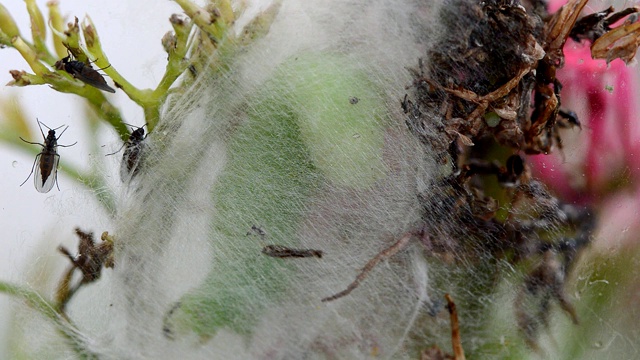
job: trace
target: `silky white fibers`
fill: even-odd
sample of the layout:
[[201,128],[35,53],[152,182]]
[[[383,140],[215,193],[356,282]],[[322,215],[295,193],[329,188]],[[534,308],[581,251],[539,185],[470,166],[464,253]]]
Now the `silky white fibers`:
[[[429,266],[416,243],[378,266],[350,295],[325,304],[319,300],[345,289],[368,261],[421,223],[422,210],[417,194],[425,190],[437,170],[434,156],[407,131],[400,103],[412,80],[408,68],[416,67],[432,35],[424,32],[437,10],[437,4],[393,1],[284,1],[269,34],[231,57],[224,68],[202,74],[184,94],[172,101],[155,132],[149,135],[145,165],[122,200],[116,234],[120,242],[116,252],[117,264],[111,291],[114,297],[113,322],[104,341],[95,348],[107,358],[169,358],[263,359],[413,357],[427,344],[414,340],[425,326],[414,321],[429,312]],[[322,258],[280,259],[261,254],[262,247],[270,244],[323,251]]]

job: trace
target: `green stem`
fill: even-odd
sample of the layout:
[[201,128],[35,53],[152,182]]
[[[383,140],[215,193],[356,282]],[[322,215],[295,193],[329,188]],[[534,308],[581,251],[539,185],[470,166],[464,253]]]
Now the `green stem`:
[[123,141],[127,141],[129,136],[129,132],[118,109],[106,99],[103,93],[96,89],[91,88],[91,97],[86,94],[77,94],[83,96],[88,100],[91,107],[101,119],[103,119],[109,123],[117,132]]
[[[146,125],[147,123],[147,128],[149,133],[152,132],[155,126],[159,122],[160,114],[160,102],[155,106],[148,106],[143,108],[145,119]],[[166,93],[164,97],[166,98]]]
[[97,355],[90,352],[84,340],[79,336],[75,330],[75,325],[63,314],[58,313],[52,303],[44,299],[41,295],[36,292],[17,285],[8,283],[0,280],[0,293],[1,293],[24,300],[25,303],[54,324],[57,329],[69,342],[69,344],[80,357],[82,359],[91,360],[98,359]]
[[[209,39],[216,45],[223,37],[227,27],[224,19],[221,15],[221,11],[213,12],[209,12],[189,0],[174,0],[201,30],[207,34]],[[222,1],[225,9],[228,2]]]
[[187,66],[185,58],[189,48],[188,38],[193,26],[191,21],[187,23],[181,20],[175,19],[173,16],[170,20],[174,30],[176,42],[175,48],[168,52],[169,57],[165,72],[165,73],[158,86],[154,92],[154,96],[158,96],[161,94],[166,94],[169,88],[178,77],[186,70]]
[[171,20],[176,36],[176,44],[175,49],[171,49],[168,53],[169,57],[165,72],[157,87],[150,95],[148,101],[148,106],[144,108],[146,121],[149,131],[152,131],[159,120],[159,109],[166,99],[169,93],[169,89],[188,67],[185,57],[190,47],[188,43],[188,37],[192,27],[192,22],[186,23],[181,20],[179,21],[172,16]]
[[[130,99],[143,108],[150,131],[159,120],[159,109],[162,102],[166,96],[166,90],[162,91],[162,89],[154,91],[147,89],[138,89],[125,79],[109,62],[108,58],[103,50],[95,27],[91,19],[87,15],[87,23],[82,23],[82,28],[86,42],[87,49],[89,53],[95,60],[96,66],[102,69],[127,95]],[[124,142],[128,139],[129,133],[121,118],[119,116],[113,119],[105,118],[119,133]],[[168,76],[166,73],[162,80],[166,81],[175,75],[172,71]],[[169,86],[176,80],[173,79],[168,85]],[[97,109],[100,114],[100,108]],[[176,78],[181,74],[177,74]]]
[[59,321],[59,314],[55,311],[55,307],[53,304],[46,300],[39,294],[35,292],[16,285],[0,281],[0,293],[4,293],[10,296],[20,298],[26,302],[31,307],[46,318],[47,318],[55,322]]
[[18,27],[8,10],[0,3],[0,31],[1,37],[0,44],[6,45],[10,45],[10,39],[16,36],[20,36],[20,32]]
[[17,36],[11,39],[11,44],[15,49],[19,51],[21,55],[27,62],[31,68],[37,75],[41,76],[49,71],[47,67],[41,63],[38,55],[36,51],[29,46],[21,37]]
[[41,11],[34,0],[25,0],[25,1],[31,22],[32,37],[34,44],[34,49],[38,55],[39,58],[44,59],[47,63],[54,59],[46,47],[46,30],[45,21]]
[[86,24],[83,20],[82,28],[88,52],[94,58],[95,64],[97,67],[102,69],[129,97],[132,100],[143,107],[147,104],[148,94],[152,92],[147,89],[138,89],[125,79],[115,68],[109,61],[102,48],[101,43],[94,24],[88,15],[86,18]]
[[62,16],[57,2],[51,1],[47,3],[49,10],[49,14],[50,24],[52,28],[57,31],[52,31],[53,35],[53,39],[55,52],[59,58],[67,57],[67,50],[63,43],[64,38],[59,35],[64,31],[64,20]]

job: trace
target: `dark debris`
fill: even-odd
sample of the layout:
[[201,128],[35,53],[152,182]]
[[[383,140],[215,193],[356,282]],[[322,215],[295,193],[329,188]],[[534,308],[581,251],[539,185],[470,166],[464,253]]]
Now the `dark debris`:
[[[56,292],[56,301],[58,309],[63,313],[66,306],[73,296],[82,286],[97,281],[101,276],[102,267],[110,268],[114,268],[113,242],[110,236],[106,232],[102,234],[102,241],[96,244],[92,232],[87,233],[76,227],[75,231],[80,240],[78,247],[78,254],[74,256],[69,250],[62,246],[58,246],[58,250],[70,260],[71,265],[63,276]],[[72,277],[76,270],[80,271],[82,277],[75,285],[71,285]]]
[[307,258],[309,257],[322,258],[324,252],[320,250],[308,249],[299,249],[291,248],[279,245],[267,245],[262,249],[262,253],[266,255],[271,257],[282,258]]
[[[526,162],[526,155],[548,153],[563,146],[559,128],[582,128],[574,111],[561,108],[562,85],[555,74],[564,64],[563,46],[567,38],[595,40],[607,33],[615,22],[638,11],[631,7],[615,14],[613,8],[578,19],[587,0],[574,0],[553,15],[547,14],[542,1],[529,1],[526,8],[517,1],[493,0],[478,2],[451,0],[441,9],[440,18],[443,33],[412,72],[415,79],[401,102],[408,128],[431,152],[435,151],[450,168],[450,173],[436,180],[419,198],[425,207],[422,229],[414,233],[425,247],[428,256],[436,256],[448,263],[468,264],[494,259],[529,268],[516,299],[516,320],[527,342],[535,349],[538,332],[546,326],[551,315],[551,303],[558,304],[577,324],[578,316],[564,290],[565,280],[582,250],[589,245],[597,221],[590,207],[565,204],[533,178]],[[446,221],[435,223],[433,214],[447,214]]]

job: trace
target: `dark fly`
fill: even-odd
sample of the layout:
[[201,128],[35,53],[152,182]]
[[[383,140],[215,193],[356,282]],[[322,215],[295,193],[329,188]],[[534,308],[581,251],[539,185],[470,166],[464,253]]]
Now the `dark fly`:
[[55,68],[67,72],[75,78],[89,85],[104,91],[115,93],[115,90],[109,86],[103,76],[97,71],[92,68],[90,64],[86,64],[81,61],[71,59],[71,56],[68,56],[55,63]]
[[[68,145],[60,145],[56,142],[68,128],[68,125],[60,134],[60,136],[56,137],[55,131],[61,127],[53,129],[38,121],[39,127],[44,140],[44,144],[35,142],[32,142],[19,138],[26,143],[42,146],[42,150],[36,157],[30,173],[28,177],[20,186],[24,185],[29,178],[33,174],[37,163],[37,170],[34,176],[35,187],[38,192],[45,193],[49,192],[52,189],[54,182],[57,186],[57,171],[60,157],[57,153],[57,146],[68,147],[75,145],[78,142]],[[49,130],[47,136],[45,137],[40,125],[44,125]]]
[[582,128],[581,122],[579,120],[577,114],[573,111],[568,111],[560,109],[558,112],[558,116],[561,118],[557,121],[557,125],[564,128],[575,127]]
[[[145,132],[143,127],[139,127],[131,132],[129,139],[125,142],[121,148],[124,147],[124,151],[121,164],[120,173],[121,181],[126,182],[139,172],[141,155],[144,148],[144,141],[146,137]],[[121,150],[120,150],[107,155],[112,155]]]

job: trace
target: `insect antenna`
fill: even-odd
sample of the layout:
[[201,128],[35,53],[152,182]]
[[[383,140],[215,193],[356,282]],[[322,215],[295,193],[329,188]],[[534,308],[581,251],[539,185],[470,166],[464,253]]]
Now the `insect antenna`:
[[[119,152],[126,146],[129,141],[131,141],[131,138],[130,139],[124,142],[123,143],[119,149],[114,152],[104,155],[106,156],[110,156],[115,154]],[[149,124],[147,123],[145,123],[142,127],[138,127],[138,126],[126,123],[122,123],[129,126],[132,128],[132,133],[134,132],[133,128],[138,128],[135,130],[143,128]],[[145,139],[148,134],[144,136],[143,140]],[[131,137],[131,133],[130,136]]]
[[[40,125],[45,126],[48,130],[52,130],[55,131],[63,127],[65,125],[62,125],[56,128],[52,129],[45,124],[41,122],[37,119],[41,133],[43,136],[44,137],[45,137],[41,127]],[[61,132],[60,136],[62,134]],[[68,126],[67,127],[68,129]],[[66,131],[66,128],[65,129]],[[63,131],[64,133],[64,130]]]
[[129,126],[133,128],[137,128],[138,129],[146,127],[148,124],[149,123],[142,124],[144,125],[140,127],[138,126],[126,123],[124,123],[124,124]]
[[[99,60],[99,58],[95,58],[97,59],[92,61],[87,55],[87,60],[86,64],[89,65],[93,64]],[[107,66],[108,67],[111,65]],[[102,69],[97,69],[100,70]]]
[[[70,147],[78,143],[77,142],[77,141],[72,144],[69,145],[65,145],[57,144],[57,146],[62,147]],[[60,138],[63,134],[69,127],[68,125],[57,137],[56,140],[60,139]],[[61,125],[61,126],[55,129],[53,129],[54,131],[61,128],[61,127],[65,125]]]
[[[101,71],[106,69],[112,66],[111,65],[110,63],[109,65],[103,68],[96,69],[97,71]],[[105,73],[104,76],[109,76],[109,75]],[[97,59],[96,60],[97,62]]]
[[[87,58],[88,62],[87,65],[91,65],[91,64],[96,62],[100,59],[98,57],[96,60],[92,61]],[[106,69],[112,66],[110,64],[103,68],[94,69],[97,71],[105,70]],[[107,76],[109,75],[105,74],[103,75]]]

